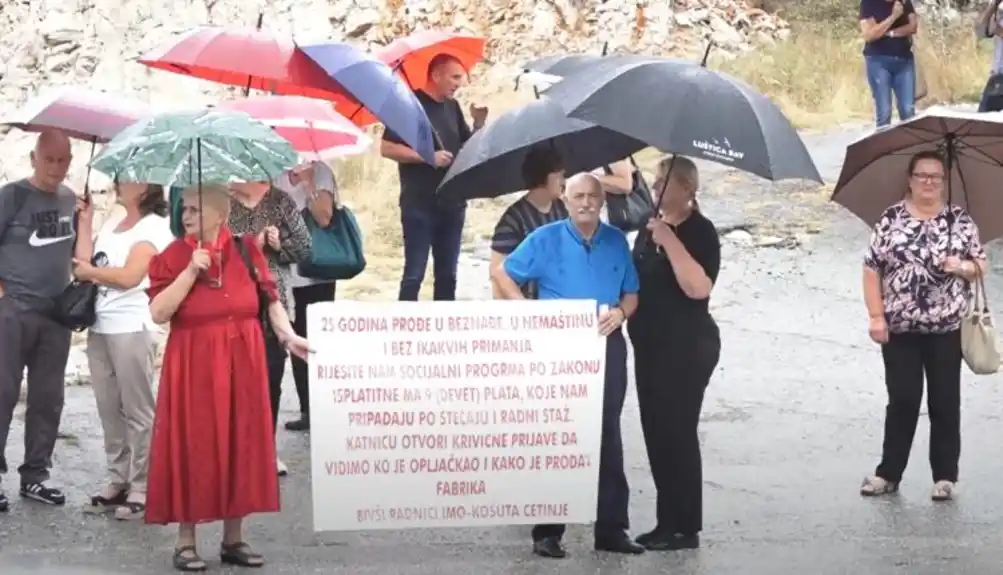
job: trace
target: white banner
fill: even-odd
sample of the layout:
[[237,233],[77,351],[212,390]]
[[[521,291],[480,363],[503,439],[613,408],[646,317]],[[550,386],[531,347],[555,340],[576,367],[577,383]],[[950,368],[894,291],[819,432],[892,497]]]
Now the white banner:
[[308,335],[315,352],[310,358],[310,391],[314,530],[324,531],[553,523],[586,523],[595,520],[604,385],[605,339],[599,336],[595,301],[469,301],[461,302],[336,302],[315,304],[308,307]]

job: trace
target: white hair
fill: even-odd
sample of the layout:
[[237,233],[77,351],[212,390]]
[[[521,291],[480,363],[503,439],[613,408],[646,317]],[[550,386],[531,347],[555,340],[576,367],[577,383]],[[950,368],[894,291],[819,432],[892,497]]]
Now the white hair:
[[601,181],[597,175],[589,172],[581,172],[571,176],[566,182],[566,189],[565,194],[569,193],[572,188],[576,188],[580,186],[584,186],[598,192],[603,192],[603,187]]

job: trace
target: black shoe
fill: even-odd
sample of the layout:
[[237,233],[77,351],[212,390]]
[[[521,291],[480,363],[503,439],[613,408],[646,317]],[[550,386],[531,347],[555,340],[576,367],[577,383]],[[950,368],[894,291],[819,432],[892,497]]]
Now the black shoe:
[[664,535],[663,529],[657,527],[651,531],[645,533],[635,538],[635,542],[640,545],[646,547],[649,543],[658,539]]
[[9,509],[9,500],[3,492],[0,492],[0,512],[7,512]]
[[300,419],[286,422],[284,426],[286,430],[293,431],[310,431],[310,419],[308,414],[302,414]]
[[689,535],[683,534],[662,533],[652,532],[651,537],[647,539],[642,543],[647,550],[654,551],[672,551],[692,549],[698,549],[700,545],[698,533]]
[[538,556],[548,558],[565,558],[567,554],[561,543],[560,539],[556,537],[546,537],[533,542],[533,553]]
[[596,551],[636,555],[643,554],[646,548],[632,540],[624,533],[609,537],[596,537],[594,547]]
[[61,490],[47,486],[43,483],[21,483],[20,496],[50,505],[60,506],[65,504],[65,496]]

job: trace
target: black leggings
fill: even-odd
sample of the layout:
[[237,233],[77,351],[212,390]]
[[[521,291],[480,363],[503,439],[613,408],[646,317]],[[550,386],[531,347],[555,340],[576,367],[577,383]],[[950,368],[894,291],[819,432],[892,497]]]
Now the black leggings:
[[704,393],[720,357],[720,339],[718,327],[708,315],[682,325],[667,325],[632,335],[638,400],[645,443],[657,494],[656,512],[658,528],[674,534],[695,535],[702,531],[702,465],[698,429]]
[[[333,301],[335,296],[336,284],[332,283],[323,283],[293,288],[293,294],[295,305],[295,316],[293,320],[293,327],[297,335],[307,337],[307,305],[320,302]],[[291,359],[293,375],[301,413],[308,416],[309,410],[308,363],[294,355]]]
[[277,426],[281,395],[281,391],[285,368],[285,364],[288,353],[273,334],[266,333],[265,340],[266,359],[268,375],[268,380],[272,417],[273,433],[277,430]]
[[960,330],[942,334],[927,334],[911,333],[891,334],[887,343],[882,346],[886,385],[888,394],[882,459],[875,474],[887,481],[897,483],[901,480],[909,458],[922,400],[925,374],[930,425],[930,462],[934,481],[957,481],[961,445],[960,428],[960,388],[962,356]]

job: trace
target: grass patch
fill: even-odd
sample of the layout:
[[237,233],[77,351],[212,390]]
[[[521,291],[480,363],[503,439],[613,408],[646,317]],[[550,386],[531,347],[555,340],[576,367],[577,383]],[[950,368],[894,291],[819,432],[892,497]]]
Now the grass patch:
[[[733,59],[712,52],[711,65],[744,80],[772,98],[798,128],[823,128],[854,119],[870,119],[873,114],[873,103],[865,75],[862,51],[863,43],[859,36],[855,2],[821,0],[817,4],[800,3],[780,12],[792,20],[792,34],[789,40],[761,47]],[[988,75],[992,45],[991,41],[977,39],[967,19],[956,25],[925,24],[922,20],[913,48],[928,87],[928,95],[920,102],[921,106],[979,99]]]

